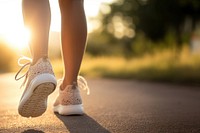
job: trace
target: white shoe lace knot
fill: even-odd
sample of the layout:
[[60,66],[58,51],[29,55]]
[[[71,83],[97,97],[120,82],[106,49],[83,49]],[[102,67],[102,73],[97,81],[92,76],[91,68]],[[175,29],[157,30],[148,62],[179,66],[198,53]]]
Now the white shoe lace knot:
[[[87,95],[91,94],[90,93],[90,90],[88,86],[87,82],[84,77],[80,76],[78,76],[77,81],[78,82],[74,82],[73,85],[77,85],[79,88],[87,91]],[[58,85],[59,83],[61,87],[63,80],[64,79],[59,79],[58,81]]]
[[79,75],[77,80],[78,82],[78,86],[84,90],[88,91],[87,92],[87,96],[88,95],[90,94],[90,90],[88,86],[87,82],[84,77],[80,76]]

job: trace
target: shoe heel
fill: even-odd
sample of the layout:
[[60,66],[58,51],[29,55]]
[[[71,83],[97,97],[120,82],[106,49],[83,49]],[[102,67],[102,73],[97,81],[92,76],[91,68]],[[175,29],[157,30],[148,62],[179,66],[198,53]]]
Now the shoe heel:
[[57,112],[61,115],[80,115],[84,114],[84,112],[83,105],[81,104],[77,105],[64,105],[66,106],[62,105],[58,105],[57,107],[54,107],[54,112]]
[[56,85],[50,82],[46,82],[48,83],[43,83],[39,85],[34,89],[32,94],[29,98],[24,101],[26,102],[20,103],[20,105],[18,111],[21,116],[28,117],[36,117],[40,116],[46,111],[47,107],[47,100],[49,95],[54,91],[56,86],[54,86]]

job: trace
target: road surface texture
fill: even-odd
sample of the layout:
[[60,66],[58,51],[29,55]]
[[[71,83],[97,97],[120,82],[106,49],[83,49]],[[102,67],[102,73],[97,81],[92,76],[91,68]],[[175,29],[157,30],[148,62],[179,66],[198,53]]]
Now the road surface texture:
[[127,80],[94,79],[87,79],[91,90],[91,95],[88,96],[85,91],[80,90],[83,97],[85,113],[83,116],[61,116],[52,112],[52,105],[56,96],[57,96],[58,90],[51,94],[49,98],[48,107],[47,111],[41,116],[36,118],[24,118],[18,115],[17,108],[19,100],[23,91],[24,90],[18,88],[22,82],[18,82],[14,81],[14,74],[1,74],[0,79],[0,133],[63,133],[67,132],[74,133],[145,133],[200,133],[200,88],[196,87],[173,85],[158,83],[152,83]]

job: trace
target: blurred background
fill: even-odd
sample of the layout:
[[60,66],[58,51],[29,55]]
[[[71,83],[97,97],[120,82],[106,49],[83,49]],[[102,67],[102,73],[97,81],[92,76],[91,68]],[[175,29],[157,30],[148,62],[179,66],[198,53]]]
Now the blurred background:
[[[85,8],[88,24],[88,37],[87,48],[82,65],[80,74],[92,78],[111,78],[130,79],[167,82],[184,83],[200,84],[200,0],[113,0],[85,0]],[[22,55],[31,57],[28,46],[28,41],[31,36],[28,29],[24,28],[21,7],[21,0],[0,0],[0,48],[1,52],[0,61],[0,73],[15,72],[20,68],[17,64],[17,59]],[[56,0],[50,0],[52,15],[51,28],[49,42],[49,55],[56,73],[58,77],[62,75],[62,63],[60,51],[60,13],[58,4]]]

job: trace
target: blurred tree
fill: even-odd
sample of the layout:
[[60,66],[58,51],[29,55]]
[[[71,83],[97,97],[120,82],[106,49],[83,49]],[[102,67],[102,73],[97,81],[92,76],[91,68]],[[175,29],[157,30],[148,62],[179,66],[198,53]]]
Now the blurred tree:
[[[142,32],[146,35],[145,36],[154,41],[162,40],[169,31],[175,32],[175,37],[178,44],[182,44],[182,36],[184,32],[190,36],[200,18],[200,0],[117,0],[113,3],[108,5],[103,6],[109,6],[110,10],[106,14],[103,7],[100,13],[100,17],[102,20],[102,27],[104,32],[111,34],[116,38],[131,45],[132,40],[135,35],[135,33]],[[129,45],[127,45],[127,49],[130,49]]]

